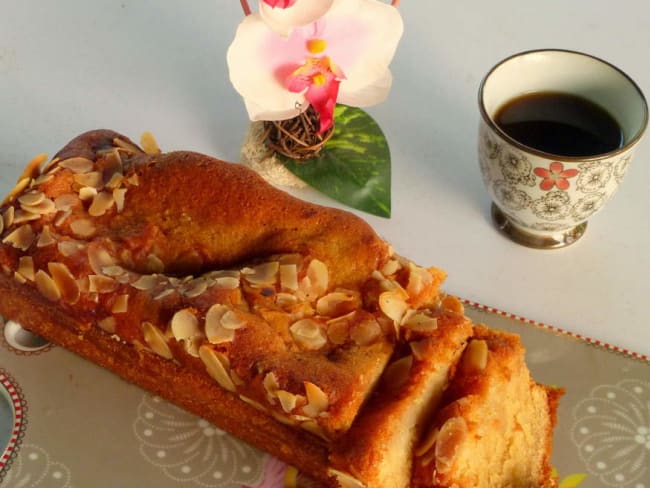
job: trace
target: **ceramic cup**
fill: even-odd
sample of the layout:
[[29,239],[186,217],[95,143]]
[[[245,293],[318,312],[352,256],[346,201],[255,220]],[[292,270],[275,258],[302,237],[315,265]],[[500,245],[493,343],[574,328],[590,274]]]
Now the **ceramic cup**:
[[[647,103],[640,89],[627,75],[607,62],[586,54],[563,50],[538,50],[517,54],[502,61],[493,68],[482,81],[479,92],[479,104],[481,116],[479,131],[479,160],[484,183],[492,199],[492,217],[496,226],[513,241],[530,247],[547,249],[566,246],[580,238],[585,231],[588,219],[604,206],[616,191],[626,172],[634,151],[642,137],[648,121]],[[596,104],[607,111],[621,127],[623,134],[623,146],[607,153],[594,156],[580,157],[546,153],[527,146],[512,138],[497,126],[494,117],[503,105],[515,98],[537,92],[557,92],[580,96]]]

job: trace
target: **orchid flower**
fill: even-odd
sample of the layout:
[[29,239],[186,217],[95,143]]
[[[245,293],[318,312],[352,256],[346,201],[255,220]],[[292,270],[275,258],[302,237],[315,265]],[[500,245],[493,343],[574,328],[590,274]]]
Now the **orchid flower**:
[[[318,16],[329,1],[325,0],[261,0],[260,9],[268,9],[267,14],[255,13],[247,15],[238,28],[227,55],[231,82],[243,98],[251,120],[283,120],[295,117],[312,105],[320,117],[320,133],[327,131],[332,124],[333,112],[336,102],[359,107],[374,105],[384,100],[388,94],[392,81],[389,65],[403,31],[402,19],[397,9],[378,0],[332,0],[324,15]],[[277,30],[278,21],[267,22],[268,14],[275,18],[280,11],[288,12],[292,9],[301,9],[300,20],[294,19],[290,29]],[[303,25],[304,19],[315,19]]]
[[293,28],[303,26],[312,23],[325,14],[331,7],[334,0],[259,0],[259,13],[261,17],[267,24],[272,29],[282,36],[288,36]]

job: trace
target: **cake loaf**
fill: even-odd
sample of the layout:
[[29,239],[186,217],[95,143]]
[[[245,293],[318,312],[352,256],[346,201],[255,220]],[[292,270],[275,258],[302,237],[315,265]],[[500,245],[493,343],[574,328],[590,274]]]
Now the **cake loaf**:
[[[443,473],[438,467],[446,463],[422,447],[433,431],[448,432],[446,413],[462,400],[450,397],[468,384],[464,356],[475,357],[478,343],[498,351],[488,329],[478,328],[464,315],[462,303],[440,289],[446,273],[435,267],[424,268],[395,253],[363,220],[347,212],[307,203],[272,187],[248,168],[190,152],[162,153],[150,143],[145,151],[122,135],[102,129],[77,136],[51,160],[41,157],[31,162],[0,208],[0,313],[49,340],[198,415],[247,442],[291,464],[324,486],[394,488],[413,486],[481,486],[456,473],[467,468],[460,460]],[[509,405],[501,410],[508,428],[493,433],[493,422],[486,422],[486,436],[454,436],[454,453],[480,449],[486,454],[471,467],[480,476],[501,461],[520,467],[490,476],[490,486],[553,487],[549,464],[556,394],[533,383],[518,348],[516,356],[490,353],[479,375],[484,386],[475,409],[459,414],[470,433],[476,432],[473,422],[493,418],[499,398],[520,401],[515,392],[535,396],[535,405],[547,405],[535,419],[520,414],[530,406]],[[490,435],[502,435],[535,456],[490,457]],[[511,422],[531,424],[536,436],[520,436]],[[508,384],[499,365],[511,372]]]

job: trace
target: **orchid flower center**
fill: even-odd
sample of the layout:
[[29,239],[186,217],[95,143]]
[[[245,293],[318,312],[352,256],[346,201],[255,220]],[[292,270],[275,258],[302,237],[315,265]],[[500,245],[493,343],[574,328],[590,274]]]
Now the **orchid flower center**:
[[323,39],[318,38],[314,38],[306,41],[306,47],[308,51],[312,54],[320,54],[326,50],[327,46],[327,41]]

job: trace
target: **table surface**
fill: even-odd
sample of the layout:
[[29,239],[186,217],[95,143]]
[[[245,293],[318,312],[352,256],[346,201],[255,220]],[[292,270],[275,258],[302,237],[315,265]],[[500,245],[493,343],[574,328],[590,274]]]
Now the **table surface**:
[[[650,294],[650,142],[643,142],[616,197],[591,220],[585,236],[570,248],[548,251],[533,250],[511,243],[494,229],[489,218],[489,198],[481,183],[476,153],[478,119],[477,92],[481,77],[499,60],[518,51],[539,48],[562,48],[588,52],[619,66],[650,95],[650,12],[644,0],[629,1],[615,8],[606,0],[548,0],[542,3],[497,0],[492,2],[405,0],[400,7],[406,28],[392,67],[395,82],[387,102],[367,110],[385,131],[392,153],[393,217],[386,219],[361,214],[402,254],[422,264],[440,266],[449,273],[446,290],[471,300],[650,356],[650,322],[647,317]],[[111,128],[137,140],[143,131],[152,131],[163,149],[190,149],[235,162],[249,123],[242,101],[230,84],[224,56],[242,14],[237,0],[60,0],[52,3],[33,0],[0,0],[0,194],[7,194],[29,160],[40,151],[52,155],[74,135],[93,128]],[[301,198],[336,206],[334,202],[310,190],[293,190]]]

